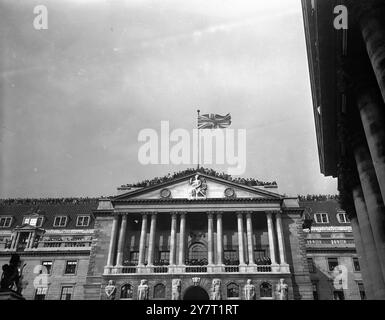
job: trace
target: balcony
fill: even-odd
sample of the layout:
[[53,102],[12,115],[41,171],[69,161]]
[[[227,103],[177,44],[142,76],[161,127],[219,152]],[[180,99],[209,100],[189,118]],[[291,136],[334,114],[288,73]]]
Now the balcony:
[[157,266],[153,265],[154,266],[120,266],[110,267],[106,266],[104,270],[104,275],[134,274],[158,274],[160,273],[165,274],[196,273],[266,273],[288,273],[287,265],[283,266],[277,265],[247,265],[243,266],[235,265],[186,265],[181,266],[177,265],[172,266],[168,265]]
[[318,249],[347,248],[355,248],[354,238],[329,238],[327,239],[307,239],[306,242],[308,248]]

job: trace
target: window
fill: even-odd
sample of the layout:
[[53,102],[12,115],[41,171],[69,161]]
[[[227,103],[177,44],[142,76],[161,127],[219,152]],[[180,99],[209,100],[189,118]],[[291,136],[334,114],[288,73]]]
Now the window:
[[77,219],[76,226],[88,226],[90,221],[90,216],[78,216]]
[[68,260],[66,263],[65,274],[74,274],[76,273],[77,261],[75,260]]
[[355,257],[354,259],[353,257],[353,261],[354,271],[359,272],[360,270],[360,268],[359,259]]
[[1,217],[0,220],[0,228],[9,228],[11,226],[12,218],[13,217]]
[[340,224],[341,223],[348,223],[350,222],[348,218],[346,213],[344,212],[341,212],[337,213],[337,218]]
[[344,292],[341,290],[334,290],[333,295],[333,300],[345,300],[344,296]]
[[67,223],[67,217],[65,216],[56,216],[54,222],[54,227],[65,227]]
[[51,274],[52,266],[52,261],[43,261],[42,263],[42,267],[43,265],[46,269],[47,274]]
[[28,224],[32,226],[39,227],[41,227],[43,222],[43,217],[37,216],[28,216],[23,218],[23,224]]
[[318,283],[316,282],[312,282],[312,286],[313,298],[315,300],[319,300],[318,291]]
[[307,261],[310,274],[311,273],[315,273],[315,268],[313,258],[307,258]]
[[367,299],[366,296],[365,290],[364,286],[362,282],[358,282],[359,291],[361,299],[361,300],[365,300]]
[[46,295],[47,293],[48,287],[38,287],[35,291],[35,296],[34,300],[45,300]]
[[267,282],[263,282],[260,286],[260,297],[272,297],[272,288],[271,284]]
[[131,251],[130,254],[130,264],[135,265],[137,265],[139,260],[139,251]]
[[328,263],[329,271],[333,271],[336,266],[338,266],[338,258],[328,258]]
[[62,288],[60,300],[71,300],[71,299],[73,292],[73,286],[63,286]]
[[159,298],[157,299],[164,298],[165,298],[165,286],[162,284],[157,284],[156,286],[155,284],[154,291],[154,299]]
[[192,264],[205,264],[207,261],[207,250],[206,246],[200,243],[195,243],[190,246],[189,253],[189,263]]
[[227,297],[230,298],[238,298],[239,296],[239,287],[238,285],[234,283],[231,283],[227,285]]
[[259,249],[258,250],[254,250],[254,258],[256,262],[259,259],[261,259],[265,257],[265,250]]
[[328,218],[328,214],[326,213],[316,213],[315,215],[314,213],[315,222],[318,223],[327,223],[329,222]]
[[133,290],[132,285],[128,284],[126,284],[121,287],[120,299],[132,299],[133,297]]
[[239,263],[239,255],[237,251],[235,250],[224,250],[224,263],[227,265],[238,265]]
[[160,263],[164,263],[168,264],[169,263],[170,253],[169,251],[159,251],[159,257]]

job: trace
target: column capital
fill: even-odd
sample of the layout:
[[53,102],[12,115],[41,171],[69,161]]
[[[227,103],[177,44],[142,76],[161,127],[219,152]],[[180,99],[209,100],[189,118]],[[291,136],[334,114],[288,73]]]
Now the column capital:
[[246,212],[242,211],[238,211],[240,212],[237,212],[237,218],[242,217],[244,216],[242,215]]
[[215,212],[217,217],[222,217],[223,211],[217,211]]
[[212,219],[214,215],[214,212],[210,211],[208,211],[207,213],[206,211],[208,218]]
[[140,215],[143,217],[147,217],[148,212],[140,212]]
[[250,219],[253,213],[253,211],[247,211],[246,213],[246,217],[249,218],[250,216]]
[[170,213],[171,217],[177,217],[177,215],[178,213],[174,211],[171,211]]

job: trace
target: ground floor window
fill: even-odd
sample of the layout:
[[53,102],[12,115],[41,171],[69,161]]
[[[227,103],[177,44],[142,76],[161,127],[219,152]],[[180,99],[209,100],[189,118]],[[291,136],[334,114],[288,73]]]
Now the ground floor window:
[[318,283],[316,282],[312,282],[312,286],[313,298],[315,300],[319,300],[318,291]]
[[333,295],[333,299],[336,300],[345,300],[344,296],[344,292],[341,290],[334,290]]
[[362,282],[359,282],[358,284],[360,296],[361,300],[365,300],[367,299],[366,296],[365,290],[364,286]]
[[121,291],[120,298],[123,299],[132,299],[133,297],[133,290],[132,285],[128,284],[126,284],[121,287]]
[[73,286],[63,286],[62,288],[60,300],[71,300],[73,293]]
[[49,288],[45,287],[38,287],[35,292],[35,300],[45,300],[46,295],[47,293],[47,289]]
[[161,284],[157,284],[156,286],[155,284],[154,291],[154,298],[163,298],[164,300],[165,296],[165,285]]
[[227,296],[228,298],[232,298],[239,297],[239,287],[238,285],[234,283],[231,283],[227,285]]
[[272,297],[272,286],[271,284],[267,282],[263,282],[260,286],[260,297]]

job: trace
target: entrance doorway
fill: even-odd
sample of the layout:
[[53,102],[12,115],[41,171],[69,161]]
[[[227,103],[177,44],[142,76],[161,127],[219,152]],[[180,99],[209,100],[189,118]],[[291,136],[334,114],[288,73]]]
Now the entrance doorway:
[[207,292],[202,287],[198,286],[191,286],[191,287],[187,289],[184,295],[183,300],[209,300],[209,296]]

